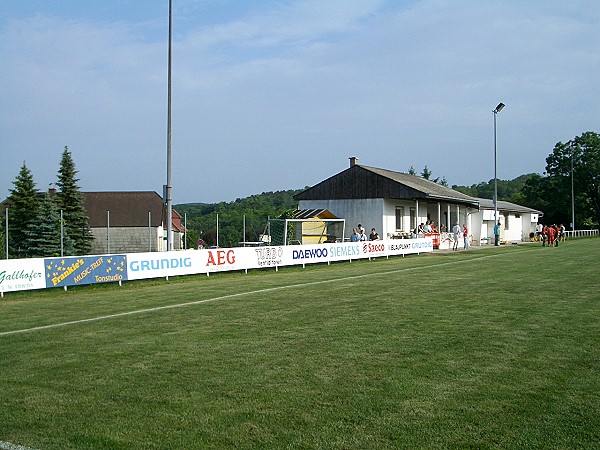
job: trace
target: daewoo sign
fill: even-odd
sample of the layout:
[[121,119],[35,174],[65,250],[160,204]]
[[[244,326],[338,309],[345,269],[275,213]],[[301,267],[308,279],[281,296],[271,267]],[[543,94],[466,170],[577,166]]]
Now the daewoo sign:
[[313,248],[297,250],[292,250],[292,257],[294,260],[313,259],[320,259],[327,258],[328,254],[327,247],[317,247]]

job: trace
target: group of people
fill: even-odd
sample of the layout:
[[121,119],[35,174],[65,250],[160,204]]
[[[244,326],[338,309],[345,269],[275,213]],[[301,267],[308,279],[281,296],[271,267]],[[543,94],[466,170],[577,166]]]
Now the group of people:
[[455,226],[452,228],[453,238],[453,250],[458,250],[458,243],[461,238],[464,242],[464,248],[466,251],[469,247],[468,229],[466,225],[461,226],[460,223],[457,222]]
[[[373,241],[381,239],[375,228],[371,228],[371,232],[368,236],[362,224],[358,224],[358,226],[353,229],[350,238],[350,242],[369,241]],[[458,222],[452,229],[454,239],[453,246],[453,250],[458,250],[458,241],[463,238],[465,250],[469,248],[469,244],[468,229],[466,225],[461,226]],[[413,231],[416,236],[428,233],[438,233],[433,221],[427,221],[426,223],[422,223]]]
[[375,228],[371,228],[371,232],[368,236],[364,228],[360,223],[356,228],[353,228],[352,233],[350,239],[351,242],[368,241],[380,240],[380,237]]
[[433,220],[430,220],[420,224],[414,232],[415,235],[419,235],[429,233],[436,233],[438,232],[437,228],[436,228]]
[[538,223],[536,226],[536,238],[542,242],[542,246],[554,247],[558,247],[559,241],[562,240],[564,241],[565,235],[565,228],[562,224],[559,226],[555,224],[549,226]]

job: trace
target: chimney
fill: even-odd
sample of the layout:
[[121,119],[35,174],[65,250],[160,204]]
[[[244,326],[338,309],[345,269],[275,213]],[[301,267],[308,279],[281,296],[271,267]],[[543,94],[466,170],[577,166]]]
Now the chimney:
[[357,166],[358,164],[358,160],[360,160],[356,157],[354,156],[349,158],[350,162],[350,167]]
[[57,190],[56,188],[50,188],[48,189],[48,193],[50,196],[54,196],[56,194]]

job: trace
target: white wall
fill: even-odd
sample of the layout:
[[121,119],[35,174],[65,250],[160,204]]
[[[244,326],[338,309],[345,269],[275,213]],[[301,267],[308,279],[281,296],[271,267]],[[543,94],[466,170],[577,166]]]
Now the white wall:
[[517,242],[522,241],[523,229],[521,214],[517,219],[516,214],[512,213],[510,214],[503,214],[504,220],[503,226],[504,230],[502,239],[506,241]]
[[[506,216],[504,211],[499,212],[498,216],[501,224],[501,240],[512,242],[525,242],[529,241],[529,233],[534,231],[538,218],[537,214],[527,213],[510,213]],[[473,215],[472,221],[473,233],[473,239],[494,238],[493,232],[494,224],[494,210],[483,210]],[[508,220],[508,230],[506,227],[506,220]]]
[[[339,218],[346,218],[346,239],[350,236],[353,227],[360,223],[364,226],[368,234],[374,226],[383,240],[397,232],[395,212],[396,206],[404,206],[404,232],[411,232],[410,215],[410,208],[416,208],[416,202],[411,201],[388,199],[367,199],[355,200],[348,199],[344,200],[329,200],[299,201],[299,209],[327,209]],[[538,214],[520,213],[518,218],[516,213],[508,213],[508,231],[505,225],[505,213],[499,211],[498,217],[501,224],[501,240],[516,242],[529,241],[529,233],[534,229]],[[481,238],[493,238],[494,210],[485,210],[477,211],[463,206],[459,208],[459,221],[461,225],[466,224],[473,239],[481,242]],[[431,203],[419,202],[418,210],[417,225],[426,221],[429,213],[431,220],[438,221],[438,203]],[[450,228],[456,223],[457,205],[450,205]],[[445,215],[448,211],[448,203],[440,203],[441,220],[445,221]]]

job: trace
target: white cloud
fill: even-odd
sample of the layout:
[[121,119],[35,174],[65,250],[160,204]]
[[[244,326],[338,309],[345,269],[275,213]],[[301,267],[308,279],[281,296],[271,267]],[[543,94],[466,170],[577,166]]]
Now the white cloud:
[[[212,23],[205,18],[222,3],[191,3],[178,11],[174,44],[173,83],[174,193],[177,201],[220,201],[268,190],[295,188],[316,182],[346,168],[346,158],[354,153],[366,164],[400,170],[428,166],[436,176],[446,176],[450,183],[472,184],[492,177],[490,164],[492,109],[500,100],[508,105],[499,118],[501,179],[541,170],[554,144],[596,127],[599,110],[597,87],[600,3],[592,2],[491,2],[426,0],[409,2],[315,2],[263,2],[236,15],[234,7]],[[6,89],[0,127],[7,148],[21,150],[19,155],[7,157],[0,171],[6,190],[24,159],[33,164],[42,152],[60,152],[65,144],[71,148],[85,189],[156,189],[163,185],[166,124],[166,42],[156,39],[160,21],[102,23],[85,20],[41,16],[13,22],[2,30],[0,51],[6,68],[0,78]],[[54,179],[59,156],[35,166],[34,176]],[[203,19],[193,20],[201,10]]]

